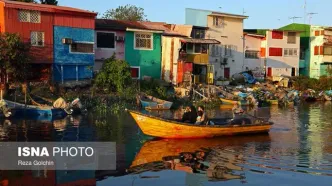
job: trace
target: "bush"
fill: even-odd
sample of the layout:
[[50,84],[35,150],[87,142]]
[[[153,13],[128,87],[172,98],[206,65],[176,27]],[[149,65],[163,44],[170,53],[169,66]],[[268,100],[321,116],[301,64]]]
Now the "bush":
[[105,61],[100,72],[97,75],[94,82],[97,87],[100,88],[109,93],[112,92],[116,92],[122,95],[126,92],[128,85],[132,85],[132,81],[129,64],[125,61],[123,60],[119,60],[115,58],[115,54],[113,54],[113,56]]
[[311,89],[319,91],[326,90],[330,90],[332,87],[332,77],[323,76],[318,79],[306,77],[304,76],[301,76],[293,78],[293,84],[294,88],[301,91],[309,89]]

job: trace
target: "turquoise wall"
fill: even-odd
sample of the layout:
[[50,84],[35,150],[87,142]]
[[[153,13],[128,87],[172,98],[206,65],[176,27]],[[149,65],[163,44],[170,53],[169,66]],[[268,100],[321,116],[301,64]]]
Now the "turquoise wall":
[[199,10],[195,9],[186,8],[185,13],[185,24],[198,26],[207,27],[208,25],[207,21],[208,17],[207,16],[213,13],[212,12],[212,11],[203,10]]
[[142,80],[143,76],[151,76],[152,78],[159,79],[161,78],[161,34],[154,33],[153,36],[153,50],[142,50],[134,49],[134,32],[126,32],[125,38],[125,59],[129,64],[131,66],[139,66],[140,68],[140,77]]

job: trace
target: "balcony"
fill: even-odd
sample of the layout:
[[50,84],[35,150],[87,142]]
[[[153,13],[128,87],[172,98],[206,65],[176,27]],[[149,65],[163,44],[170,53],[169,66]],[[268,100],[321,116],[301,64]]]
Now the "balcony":
[[201,65],[208,65],[209,63],[209,55],[207,54],[181,54],[180,56],[180,60],[182,60],[186,62],[190,62]]

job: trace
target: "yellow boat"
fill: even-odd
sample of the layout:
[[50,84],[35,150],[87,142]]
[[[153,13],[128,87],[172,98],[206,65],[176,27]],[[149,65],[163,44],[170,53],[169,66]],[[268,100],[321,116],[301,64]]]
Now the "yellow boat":
[[[238,120],[224,119],[222,125],[197,125],[179,122],[143,114],[139,112],[133,111],[129,111],[131,115],[134,119],[143,132],[144,134],[155,137],[166,138],[177,138],[175,139],[184,138],[210,138],[220,136],[225,136],[242,134],[255,133],[268,133],[273,123],[271,122],[265,121],[258,119],[251,120],[248,122],[252,124],[245,124],[246,120],[236,119]],[[242,122],[238,123],[235,122]]]
[[242,106],[248,106],[250,105],[248,101],[244,100],[238,101],[231,100],[222,98],[219,99],[222,101],[222,104],[229,105],[233,105],[237,103]]

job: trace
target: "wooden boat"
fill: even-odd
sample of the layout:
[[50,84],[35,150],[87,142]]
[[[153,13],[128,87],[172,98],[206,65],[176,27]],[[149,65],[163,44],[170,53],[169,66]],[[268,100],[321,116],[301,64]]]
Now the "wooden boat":
[[131,165],[131,167],[138,166],[144,164],[163,160],[163,157],[172,156],[178,156],[182,152],[194,152],[202,149],[206,149],[216,147],[237,146],[241,146],[246,143],[255,142],[267,142],[271,141],[270,135],[258,135],[256,136],[239,136],[223,138],[214,138],[206,139],[208,138],[198,139],[184,139],[180,140],[176,139],[165,139],[148,141],[144,143]]
[[155,97],[143,94],[142,94],[139,96],[140,102],[143,108],[150,110],[169,110],[173,104],[172,102],[167,101],[156,98]]
[[50,117],[64,117],[67,115],[65,111],[63,109],[59,109],[48,106],[41,106],[27,105],[11,101],[5,100],[7,102],[8,106],[12,112],[15,117],[23,116],[32,117],[37,117],[37,118],[41,116]]
[[222,101],[222,104],[231,105],[233,105],[237,103],[242,106],[249,106],[250,105],[248,101],[244,100],[238,101],[231,100],[222,98],[219,99]]
[[239,120],[225,119],[216,125],[197,125],[179,122],[175,121],[147,115],[134,111],[129,111],[131,115],[134,119],[143,132],[144,134],[155,137],[166,138],[208,138],[220,136],[231,135],[245,134],[252,133],[265,133],[269,131],[273,123],[259,119],[250,120],[251,124],[243,124],[244,120]]

